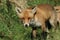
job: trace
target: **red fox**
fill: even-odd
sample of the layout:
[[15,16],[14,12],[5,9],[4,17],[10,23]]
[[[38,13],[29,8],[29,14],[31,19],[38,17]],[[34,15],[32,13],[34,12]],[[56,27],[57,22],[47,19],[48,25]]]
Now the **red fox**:
[[[20,8],[16,7],[16,11],[18,16],[23,22],[24,26],[30,26],[30,24],[36,26],[41,26],[42,32],[47,32],[47,28],[45,24],[46,21],[49,20],[50,20],[50,23],[54,25],[51,25],[55,27],[54,23],[55,21],[55,16],[54,18],[55,14],[55,11],[53,7],[51,5],[47,4],[39,4],[41,5],[37,5],[35,8],[31,9],[27,8],[28,9],[21,10]],[[35,31],[37,30],[33,30],[33,36],[36,37],[36,32]]]

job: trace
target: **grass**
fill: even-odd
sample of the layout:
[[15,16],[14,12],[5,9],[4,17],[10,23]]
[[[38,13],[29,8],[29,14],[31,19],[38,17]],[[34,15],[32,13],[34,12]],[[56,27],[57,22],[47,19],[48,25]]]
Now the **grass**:
[[[7,2],[6,2],[7,0],[4,0],[2,1],[3,5],[0,5],[0,40],[31,40],[31,31],[32,31],[32,28],[31,27],[25,28],[23,26],[18,17],[18,18],[14,9],[15,7],[14,4],[11,4],[10,6],[9,4],[8,5],[6,4]],[[55,3],[54,2],[49,0],[47,1],[47,0],[45,0],[44,2],[42,0],[34,0],[34,1],[30,1],[28,0],[29,2],[28,2],[28,5],[30,5],[30,6],[36,6],[37,4],[47,3],[48,2],[48,4],[52,4],[52,5],[55,5]],[[60,28],[58,28],[58,32],[53,32],[50,30],[50,35],[51,35],[50,39],[47,39],[47,40],[60,40]],[[41,29],[40,28],[37,28],[37,33],[38,35],[37,35],[37,39],[34,40],[41,40]],[[60,4],[60,3],[57,3]],[[9,5],[9,6],[8,6]],[[53,37],[52,37],[53,36]]]
[[[31,27],[25,28],[23,27],[22,23],[21,23],[16,15],[16,13],[14,17],[12,17],[6,13],[7,14],[3,14],[6,12],[2,13],[0,13],[0,40],[31,40],[31,34],[32,28]],[[60,28],[58,28],[58,32],[51,32],[50,30],[50,35],[52,36],[54,36],[49,39],[46,40],[60,40]],[[39,28],[37,28],[37,32],[38,36],[36,40],[41,40],[41,29]],[[12,16],[13,16],[13,15],[12,14]]]
[[[31,40],[31,30],[32,32],[31,28],[32,29],[31,27],[25,28],[24,28],[22,24],[18,24],[18,22],[11,22],[14,24],[10,24],[10,27],[7,27],[6,23],[2,22],[0,22],[0,32],[3,32],[5,34],[3,36],[5,37],[1,37],[1,33],[0,36],[0,40]],[[60,40],[60,29],[58,29],[58,32],[51,32],[50,30],[50,35],[52,36],[54,36],[49,39],[46,40]],[[41,38],[41,29],[39,28],[37,28],[37,33],[38,35],[37,40],[40,40]]]

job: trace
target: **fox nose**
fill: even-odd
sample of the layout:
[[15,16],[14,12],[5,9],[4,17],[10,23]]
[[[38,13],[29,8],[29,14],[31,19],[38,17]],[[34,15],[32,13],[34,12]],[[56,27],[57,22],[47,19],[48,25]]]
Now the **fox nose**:
[[29,24],[24,24],[24,27],[29,27]]
[[27,23],[25,26],[26,27],[28,27]]

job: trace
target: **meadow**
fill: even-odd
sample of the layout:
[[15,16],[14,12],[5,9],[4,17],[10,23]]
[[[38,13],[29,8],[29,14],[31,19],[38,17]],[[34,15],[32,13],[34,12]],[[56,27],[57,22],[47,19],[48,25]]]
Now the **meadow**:
[[[32,27],[24,28],[22,23],[21,22],[21,21],[18,17],[15,10],[15,5],[11,3],[7,2],[7,0],[0,0],[1,1],[0,4],[0,40],[31,40],[31,35]],[[33,1],[28,0],[27,4],[30,6],[34,6],[39,4],[43,4],[41,3],[46,4],[51,4],[52,6],[59,5],[60,5],[60,0],[56,1],[52,0],[31,0]],[[60,28],[59,26],[57,32],[52,32],[50,29],[50,34],[48,35],[51,35],[51,38],[47,39],[48,40],[60,40]],[[37,28],[37,39],[35,40],[41,40],[41,29],[39,28]],[[54,37],[52,37],[52,36],[53,36]]]

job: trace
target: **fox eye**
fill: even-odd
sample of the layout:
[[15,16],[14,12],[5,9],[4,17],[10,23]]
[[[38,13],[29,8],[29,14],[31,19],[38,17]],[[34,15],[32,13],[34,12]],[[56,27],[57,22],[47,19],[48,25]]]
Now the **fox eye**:
[[19,18],[23,20],[24,19],[26,18]]
[[21,18],[24,19],[26,18]]
[[32,19],[30,17],[27,19]]

